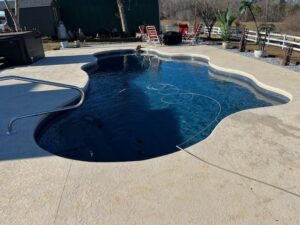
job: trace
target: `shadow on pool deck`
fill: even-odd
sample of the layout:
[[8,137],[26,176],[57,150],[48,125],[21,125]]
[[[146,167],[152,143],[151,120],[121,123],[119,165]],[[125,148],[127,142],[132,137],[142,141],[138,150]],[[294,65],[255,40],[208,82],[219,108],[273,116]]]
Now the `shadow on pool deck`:
[[6,136],[7,126],[9,121],[12,117],[30,114],[53,109],[57,106],[58,102],[52,100],[70,98],[74,97],[77,92],[68,89],[50,90],[46,91],[43,89],[44,85],[39,85],[31,83],[16,83],[13,81],[8,85],[1,84],[0,89],[1,102],[0,107],[0,113],[1,117],[0,124],[0,161],[9,160],[13,160],[49,156],[53,156],[51,153],[41,150],[34,141],[32,132],[35,128],[36,121],[40,118],[36,117],[17,121],[13,126],[13,131],[17,133],[10,136]]
[[[58,118],[65,120],[67,124],[59,130],[55,130],[61,134],[57,137],[49,137],[49,142],[40,146],[57,155],[80,160],[105,162],[122,161],[130,161],[143,160],[161,156],[178,151],[175,144],[182,143],[182,139],[174,113],[170,109],[150,110],[150,106],[147,98],[143,91],[136,86],[129,85],[124,78],[117,89],[129,89],[118,97],[121,103],[116,110],[122,112],[120,119],[109,119],[110,113],[109,109],[102,109],[102,114],[96,113],[93,105],[89,105],[89,99],[86,99],[86,103],[80,108],[74,111],[70,111],[63,114]],[[38,85],[24,82],[0,87],[0,95],[3,96],[0,111],[2,116],[0,124],[1,133],[5,133],[7,129],[7,123],[12,117],[54,109],[59,103],[58,99],[71,99],[74,95],[73,91],[64,89],[56,90],[44,90]],[[36,121],[40,118],[31,118],[15,122],[14,129],[18,133],[12,136],[0,136],[1,147],[0,152],[0,161],[5,160],[51,156],[52,154],[38,148],[33,138],[32,130],[35,130]],[[54,64],[58,59],[62,59],[61,63],[68,61],[74,62],[74,58],[78,57],[78,62],[83,62],[81,56],[75,56],[73,57],[51,57]],[[133,112],[125,104],[132,104],[129,96],[136,96],[135,102],[137,111]],[[133,68],[130,63],[125,68],[121,67],[117,67],[117,71],[125,69],[143,70],[143,68]],[[97,92],[104,88],[99,85],[100,90],[96,90],[92,98],[97,98]],[[45,59],[36,63],[35,65],[45,65]],[[68,122],[68,115],[76,115],[74,119]],[[51,128],[53,124],[46,123],[46,127]],[[98,104],[99,108],[95,110],[101,110],[102,104]],[[131,135],[131,137],[125,136],[123,132]],[[53,146],[55,140],[58,146]],[[19,99],[17,105],[15,99]],[[73,153],[75,148],[76,154]],[[91,151],[93,155],[91,158]]]

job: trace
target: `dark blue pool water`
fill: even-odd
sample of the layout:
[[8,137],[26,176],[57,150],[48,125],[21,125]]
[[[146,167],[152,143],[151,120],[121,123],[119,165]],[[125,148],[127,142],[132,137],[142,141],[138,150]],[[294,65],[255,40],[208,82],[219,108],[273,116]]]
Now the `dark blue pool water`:
[[57,155],[78,160],[102,162],[124,161],[143,160],[168,154],[178,151],[178,147],[185,148],[194,144],[206,138],[223,118],[233,113],[249,108],[270,106],[281,103],[256,92],[250,85],[218,74],[210,70],[207,64],[191,63],[176,61],[164,61],[152,56],[133,55],[115,56],[99,60],[99,68],[94,74],[90,75],[90,85],[84,105],[78,109],[53,118],[43,125],[38,133],[37,141],[41,147]]

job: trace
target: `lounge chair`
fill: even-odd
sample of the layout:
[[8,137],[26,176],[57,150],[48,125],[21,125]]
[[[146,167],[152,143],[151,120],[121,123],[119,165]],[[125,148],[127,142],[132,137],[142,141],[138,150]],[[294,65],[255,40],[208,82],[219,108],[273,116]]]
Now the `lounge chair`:
[[159,44],[161,44],[161,41],[155,26],[146,26],[147,35],[148,37],[147,39],[148,43]]
[[143,39],[141,40],[145,42],[149,39],[148,38],[146,27],[145,25],[140,25],[139,27],[140,33],[140,37]]
[[200,38],[201,31],[203,26],[202,24],[198,24],[194,26],[194,29],[192,33],[189,33],[184,37],[183,38],[184,41],[189,43],[192,44],[197,44]]

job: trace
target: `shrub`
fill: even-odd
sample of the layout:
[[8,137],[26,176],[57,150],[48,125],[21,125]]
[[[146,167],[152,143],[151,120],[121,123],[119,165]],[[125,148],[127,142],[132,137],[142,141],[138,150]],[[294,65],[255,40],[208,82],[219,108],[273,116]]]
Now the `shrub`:
[[222,34],[221,34],[223,41],[228,41],[230,37],[231,27],[233,23],[236,20],[237,16],[231,11],[232,10],[228,8],[224,11],[218,11],[216,14],[217,19],[220,25]]

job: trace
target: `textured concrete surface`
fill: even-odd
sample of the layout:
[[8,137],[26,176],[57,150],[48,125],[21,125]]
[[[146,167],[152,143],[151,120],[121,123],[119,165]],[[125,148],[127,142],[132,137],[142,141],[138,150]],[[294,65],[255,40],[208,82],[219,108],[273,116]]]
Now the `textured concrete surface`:
[[[96,224],[250,224],[278,224],[296,225],[300,223],[300,74],[289,71],[279,67],[208,46],[154,47],[156,51],[167,54],[196,54],[209,58],[212,66],[233,71],[242,71],[243,75],[249,76],[256,80],[259,85],[278,91],[292,98],[291,102],[285,105],[244,111],[230,116],[223,120],[208,138],[184,151],[180,151],[171,155],[140,162],[120,163],[91,163],[75,161],[54,156],[38,147],[33,138],[34,131],[42,117],[18,121],[14,127],[17,132],[14,136],[5,136],[7,122],[12,116],[41,110],[52,109],[69,101],[76,96],[74,92],[43,85],[35,85],[24,82],[8,81],[0,82],[0,94],[1,98],[0,111],[1,115],[0,128],[0,224],[8,225],[43,224],[67,225]],[[31,66],[8,69],[0,72],[0,76],[15,75],[37,78],[85,87],[88,82],[88,77],[80,67],[96,59],[91,54],[105,50],[135,47],[132,45],[117,45],[48,52],[45,59]]]

